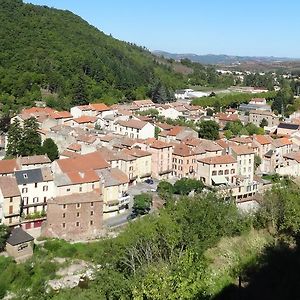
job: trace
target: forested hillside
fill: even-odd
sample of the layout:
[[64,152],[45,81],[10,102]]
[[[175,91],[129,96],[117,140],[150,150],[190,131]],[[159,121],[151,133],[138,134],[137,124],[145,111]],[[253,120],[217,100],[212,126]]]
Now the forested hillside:
[[0,0],[0,18],[1,22],[0,39],[0,94],[8,93],[19,100],[11,98],[4,100],[2,96],[2,103],[15,101],[19,104],[41,99],[40,87],[48,92],[57,94],[61,98],[83,100],[89,100],[102,98],[108,100],[125,98],[130,99],[146,97],[150,90],[160,85],[170,90],[183,87],[183,78],[181,74],[173,72],[170,67],[157,63],[151,53],[141,47],[116,40],[100,31],[69,11],[63,11],[51,8],[26,4],[19,0]]

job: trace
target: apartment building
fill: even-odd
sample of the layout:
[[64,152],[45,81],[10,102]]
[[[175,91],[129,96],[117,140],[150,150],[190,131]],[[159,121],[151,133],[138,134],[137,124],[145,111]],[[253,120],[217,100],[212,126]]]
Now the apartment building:
[[153,138],[155,134],[155,128],[153,124],[139,120],[130,119],[128,120],[120,120],[115,123],[114,128],[114,132],[121,135],[128,136],[129,138],[136,139],[142,139]]
[[254,158],[255,154],[252,148],[251,148],[247,146],[242,145],[238,146],[232,146],[230,149],[231,155],[236,159],[237,163],[237,174],[239,175],[249,183],[253,182],[254,170]]
[[279,116],[277,116],[272,112],[264,110],[253,110],[249,112],[249,121],[257,126],[260,126],[261,123],[264,118],[268,123],[267,127],[273,127],[278,125],[279,123]]
[[76,240],[81,239],[94,238],[98,236],[102,229],[103,215],[103,204],[102,197],[99,190],[94,190],[96,191],[85,193],[77,193],[65,196],[58,196],[48,201],[47,220],[42,231],[42,236],[54,238],[61,238],[67,240]]
[[238,169],[236,160],[233,156],[229,155],[220,155],[222,156],[209,157],[198,160],[198,170],[197,175],[201,181],[202,180],[204,184],[211,186],[216,185],[234,185],[236,181],[237,169]]
[[46,211],[47,207],[47,200],[54,196],[54,183],[52,173],[49,168],[38,168],[40,169],[35,169],[16,171],[15,175],[18,186],[21,193],[22,201],[22,213],[26,216],[34,213]]
[[172,155],[173,149],[172,145],[169,144],[155,139],[149,139],[147,140],[146,140],[142,150],[149,151],[152,155],[152,176],[157,179],[167,179],[171,176],[172,172]]
[[3,224],[7,226],[14,226],[20,223],[21,205],[21,195],[16,179],[12,177],[0,177],[0,224]]
[[185,177],[193,178],[196,176],[197,166],[197,154],[186,145],[182,143],[179,144],[175,145],[173,150],[172,157],[172,175],[175,177],[180,178],[178,179]]

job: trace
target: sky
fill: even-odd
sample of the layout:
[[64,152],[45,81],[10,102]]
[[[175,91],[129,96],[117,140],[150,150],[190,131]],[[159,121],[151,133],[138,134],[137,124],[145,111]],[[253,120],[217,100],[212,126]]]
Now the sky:
[[299,34],[300,20],[299,16],[300,6],[300,0],[155,0],[27,0],[26,2],[58,8],[72,11],[105,33],[122,40],[144,46],[151,50],[162,50],[175,53],[216,54],[289,57],[300,58],[300,41]]

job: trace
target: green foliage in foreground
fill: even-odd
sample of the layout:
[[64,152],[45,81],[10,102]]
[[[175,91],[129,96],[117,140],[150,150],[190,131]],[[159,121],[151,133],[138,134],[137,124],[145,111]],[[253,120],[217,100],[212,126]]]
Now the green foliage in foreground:
[[[28,299],[44,299],[173,299],[211,299],[223,292],[224,288],[237,282],[238,277],[250,279],[248,270],[255,267],[258,271],[265,262],[265,255],[275,242],[283,237],[287,241],[298,237],[300,230],[300,198],[299,187],[286,180],[283,185],[278,184],[276,188],[266,194],[261,208],[256,214],[247,216],[238,212],[235,204],[217,199],[213,194],[199,195],[194,198],[182,197],[174,202],[167,202],[167,206],[161,210],[159,215],[150,215],[129,224],[127,228],[114,239],[109,239],[87,244],[72,244],[57,240],[47,240],[44,245],[37,248],[32,262],[17,266],[7,258],[0,259],[0,293],[4,295],[6,288]],[[45,281],[54,276],[54,272],[57,267],[51,264],[53,257],[66,257],[72,259],[84,259],[102,266],[96,276],[95,281],[90,282],[87,289],[77,289],[62,291],[58,294],[42,295],[37,285],[44,288]],[[32,273],[30,278],[22,274],[28,267]],[[25,291],[24,286],[29,289]]]

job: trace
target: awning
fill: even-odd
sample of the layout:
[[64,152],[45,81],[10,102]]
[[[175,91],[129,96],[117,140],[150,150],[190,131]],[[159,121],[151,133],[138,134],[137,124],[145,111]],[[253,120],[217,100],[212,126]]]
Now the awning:
[[212,177],[212,180],[215,185],[226,184],[228,184],[228,182],[226,178],[224,177],[226,176],[216,176]]

